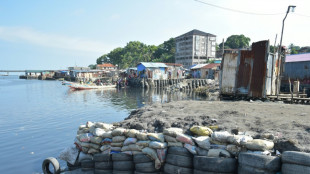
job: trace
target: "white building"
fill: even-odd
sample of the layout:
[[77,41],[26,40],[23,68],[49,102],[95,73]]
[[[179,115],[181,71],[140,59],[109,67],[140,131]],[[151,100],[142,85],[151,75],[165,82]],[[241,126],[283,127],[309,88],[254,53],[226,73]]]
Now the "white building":
[[184,67],[188,68],[195,64],[206,63],[209,58],[215,58],[216,54],[216,36],[212,34],[203,32],[195,29],[191,31],[175,38],[176,44],[176,46],[175,63],[182,64],[183,64]]

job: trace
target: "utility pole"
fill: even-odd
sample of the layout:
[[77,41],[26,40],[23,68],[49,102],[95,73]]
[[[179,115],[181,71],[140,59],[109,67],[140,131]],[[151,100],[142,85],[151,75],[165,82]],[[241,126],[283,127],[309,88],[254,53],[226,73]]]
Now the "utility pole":
[[279,68],[277,80],[277,88],[278,86],[277,93],[277,98],[280,92],[280,85],[281,77],[283,69],[283,64],[285,63],[284,56],[286,55],[283,55],[283,59],[281,54],[282,48],[281,50],[282,46],[282,43],[284,27],[285,19],[287,18],[288,12],[289,14],[291,7],[293,13],[296,6],[294,6],[290,5],[290,7],[289,5],[285,16],[282,23],[282,29],[281,34],[280,43],[278,51],[279,64]]

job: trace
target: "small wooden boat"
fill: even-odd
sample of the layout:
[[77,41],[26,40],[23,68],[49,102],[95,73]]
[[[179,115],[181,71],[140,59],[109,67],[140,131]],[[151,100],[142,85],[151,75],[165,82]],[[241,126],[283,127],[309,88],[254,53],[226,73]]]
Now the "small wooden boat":
[[76,90],[82,90],[97,89],[105,89],[116,88],[116,85],[96,85],[80,84],[72,84],[68,86],[71,87],[69,88]]

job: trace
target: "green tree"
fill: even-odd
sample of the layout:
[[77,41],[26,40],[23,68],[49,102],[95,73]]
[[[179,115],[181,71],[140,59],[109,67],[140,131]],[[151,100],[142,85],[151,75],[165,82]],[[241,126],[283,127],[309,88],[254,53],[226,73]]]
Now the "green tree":
[[88,66],[90,69],[96,69],[96,64],[92,64]]
[[[251,40],[250,38],[245,36],[242,34],[240,35],[233,35],[229,36],[224,44],[224,48],[227,49],[229,48],[234,49],[245,48],[249,47],[250,40]],[[218,46],[220,46],[221,49],[223,45],[222,43]]]
[[298,52],[299,54],[304,53],[310,53],[310,46],[304,46],[306,47],[301,47]]
[[298,54],[298,52],[300,49],[300,47],[299,46],[295,46],[295,45],[291,43],[289,46],[290,52],[290,54]]

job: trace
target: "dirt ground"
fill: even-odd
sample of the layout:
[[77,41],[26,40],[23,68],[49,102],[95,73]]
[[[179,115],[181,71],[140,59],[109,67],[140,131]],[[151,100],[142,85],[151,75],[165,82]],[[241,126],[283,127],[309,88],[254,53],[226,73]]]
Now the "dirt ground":
[[145,129],[151,132],[162,132],[164,128],[173,127],[178,127],[182,128],[189,134],[189,128],[194,125],[201,125],[206,126],[215,125],[219,126],[219,130],[226,130],[230,132],[237,129],[240,132],[246,132],[256,138],[267,138],[272,139],[275,143],[275,149],[281,152],[289,150],[310,152],[310,106],[308,105],[287,104],[270,102],[252,101],[180,101],[163,104],[158,104],[158,103],[135,110],[123,121],[118,124],[121,126],[127,128],[131,128],[141,130]]

